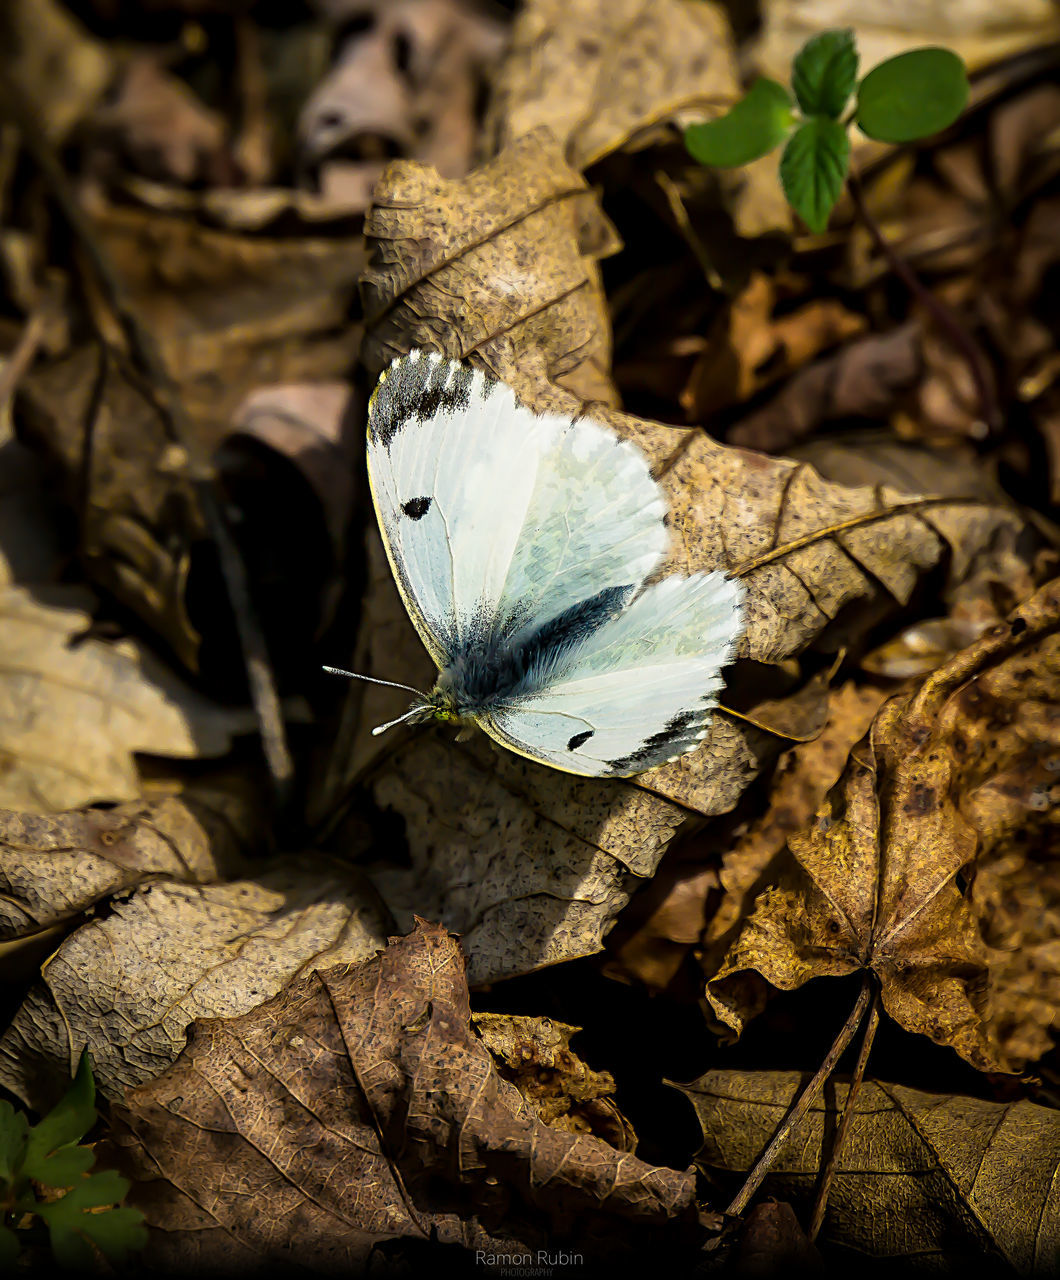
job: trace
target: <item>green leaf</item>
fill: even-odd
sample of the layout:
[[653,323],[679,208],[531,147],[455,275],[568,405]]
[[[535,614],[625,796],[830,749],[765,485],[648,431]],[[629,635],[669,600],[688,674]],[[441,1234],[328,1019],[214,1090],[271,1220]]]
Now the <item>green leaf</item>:
[[47,1183],[46,1157],[57,1150],[83,1137],[97,1118],[94,1104],[95,1090],[87,1048],[82,1054],[75,1077],[69,1091],[41,1121],[31,1129],[28,1136],[23,1168],[26,1175]]
[[804,122],[790,139],[782,155],[780,165],[780,179],[789,203],[813,232],[819,233],[826,227],[830,213],[840,194],[849,166],[850,144],[844,126],[835,120],[818,116]]
[[21,1173],[29,1127],[28,1120],[25,1114],[16,1110],[7,1100],[0,1100],[0,1183],[13,1184],[17,1176]]
[[807,115],[823,115],[835,118],[840,116],[856,84],[858,65],[858,56],[852,30],[847,29],[826,31],[808,40],[793,60],[792,85],[800,106]]
[[768,153],[788,136],[795,119],[789,94],[778,82],[761,77],[751,88],[746,96],[724,116],[716,120],[689,126],[685,131],[684,139],[688,151],[700,163],[716,167],[736,167],[750,162]]
[[15,1264],[21,1249],[21,1245],[16,1233],[9,1228],[0,1223],[0,1267],[9,1267]]
[[867,136],[883,142],[902,143],[929,136],[945,128],[958,118],[968,101],[969,85],[964,64],[956,54],[944,48],[928,47],[901,54],[878,65],[864,78],[858,90],[857,124]]
[[93,1260],[93,1252],[86,1242],[92,1240],[110,1261],[121,1261],[131,1251],[143,1247],[148,1240],[143,1215],[133,1208],[113,1208],[101,1213],[85,1212],[91,1209],[117,1204],[127,1193],[130,1183],[113,1170],[104,1170],[82,1180],[60,1199],[37,1206],[37,1213],[47,1224],[54,1254],[63,1266],[80,1267]]
[[34,1162],[34,1169],[30,1176],[43,1184],[56,1188],[72,1187],[94,1164],[95,1157],[91,1147],[68,1144],[53,1153]]

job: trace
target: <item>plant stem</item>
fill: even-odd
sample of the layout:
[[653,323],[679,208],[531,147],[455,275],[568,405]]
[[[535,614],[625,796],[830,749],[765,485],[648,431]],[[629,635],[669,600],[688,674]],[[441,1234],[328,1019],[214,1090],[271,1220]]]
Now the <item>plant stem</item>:
[[727,1209],[725,1214],[736,1216],[742,1213],[766,1176],[780,1151],[793,1131],[819,1096],[828,1077],[857,1030],[868,1006],[872,992],[870,975],[866,973],[857,1001],[816,1074],[804,1088],[796,1103],[778,1129],[749,1174],[742,1188]]
[[939,327],[966,360],[975,385],[982,421],[991,432],[1000,428],[1001,421],[992,386],[992,376],[986,359],[979,345],[953,313],[919,278],[886,238],[869,209],[858,177],[852,168],[847,176],[847,186],[855,209],[877,247],[892,269],[902,280],[914,296],[932,316]]
[[879,999],[878,992],[873,1000],[854,1073],[849,1085],[841,1119],[829,1155],[828,1160],[816,1198],[808,1234],[811,1242],[815,1240],[823,1222],[829,1193],[838,1161],[854,1111],[854,1105],[865,1074],[870,1053],[879,1022]]

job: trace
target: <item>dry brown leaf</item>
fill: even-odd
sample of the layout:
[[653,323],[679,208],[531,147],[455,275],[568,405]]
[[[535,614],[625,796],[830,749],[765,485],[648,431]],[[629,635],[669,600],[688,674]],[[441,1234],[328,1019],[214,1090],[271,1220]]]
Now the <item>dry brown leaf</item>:
[[148,651],[131,639],[109,644],[95,639],[77,640],[89,628],[94,599],[85,589],[66,587],[26,589],[11,585],[0,592],[0,803],[9,809],[62,810],[100,801],[131,801],[141,793],[134,756],[137,752],[179,759],[215,757],[228,751],[234,733],[253,731],[254,720],[246,709],[222,707],[190,688]]
[[881,61],[910,49],[933,44],[943,45],[958,54],[973,71],[1023,50],[1037,49],[1060,36],[1060,19],[1052,0],[963,0],[959,10],[944,0],[899,0],[867,10],[858,0],[769,0],[763,7],[763,30],[753,52],[758,72],[788,82],[793,57],[809,38],[831,28],[855,28],[863,75]]
[[512,28],[508,54],[497,75],[490,117],[493,149],[500,150],[535,129],[545,125],[559,141],[571,166],[583,169],[630,143],[636,144],[667,122],[687,122],[702,115],[705,104],[724,108],[739,96],[739,80],[729,23],[722,6],[702,0],[694,5],[672,0],[533,0],[520,9]]
[[620,1151],[635,1151],[637,1141],[634,1131],[613,1100],[616,1084],[610,1073],[593,1071],[570,1047],[570,1038],[582,1029],[550,1018],[488,1013],[472,1014],[474,1026],[493,1056],[503,1078],[512,1082],[545,1124],[573,1133],[593,1133]]
[[70,934],[51,956],[0,1041],[0,1081],[36,1109],[44,1109],[65,1091],[82,1048],[89,1047],[97,1086],[110,1099],[164,1071],[184,1048],[188,1025],[197,1017],[232,1017],[256,1008],[310,968],[361,961],[383,943],[389,922],[372,889],[360,873],[346,865],[309,856],[281,860],[253,878],[212,885],[165,882],[138,888],[129,899],[112,901],[109,913]]
[[[956,879],[978,853],[986,857],[995,842],[1012,849],[1011,834],[1035,803],[1045,815],[1052,807],[1048,782],[1034,786],[1042,751],[1060,749],[1060,578],[1023,604],[1010,618],[935,672],[915,694],[894,697],[881,708],[866,739],[853,750],[842,778],[819,809],[815,821],[788,838],[791,856],[777,884],[765,891],[708,987],[708,999],[719,1017],[738,1032],[762,997],[761,977],[777,989],[792,990],[812,978],[872,969],[881,983],[883,1006],[902,1026],[950,1046],[980,1069],[1012,1069],[1019,1037],[1010,1022],[1042,1021],[1033,1004],[1041,989],[1030,977],[1049,949],[1014,965],[1008,988],[990,989],[990,968],[1000,959],[983,940],[976,915]],[[1000,734],[997,713],[972,716],[962,709],[965,699],[974,707],[996,686],[1007,715],[1008,733]],[[1032,927],[1049,935],[1056,925],[1056,914]],[[1007,997],[1006,1022],[1000,1023],[993,1002]],[[1014,772],[1030,805],[1012,796]],[[999,932],[1018,931],[1017,922],[999,922]],[[1009,1040],[999,1043],[999,1025],[1009,1025]],[[1019,830],[1027,841],[1031,826]]]
[[771,1200],[755,1204],[750,1210],[740,1237],[738,1257],[740,1274],[749,1277],[768,1277],[792,1273],[804,1277],[824,1274],[824,1261],[801,1227],[790,1204],[784,1201]]
[[[337,378],[347,372],[359,335],[348,323],[348,309],[364,253],[360,240],[305,237],[276,241],[206,229],[189,220],[99,203],[93,209],[96,230],[122,281],[130,302],[153,336],[164,363],[178,383],[194,436],[176,447],[151,398],[111,359],[102,367],[96,346],[79,348],[63,359],[38,363],[25,382],[20,432],[57,462],[79,509],[84,501],[82,556],[91,576],[158,632],[188,668],[196,668],[200,638],[186,610],[192,546],[206,538],[200,511],[185,474],[189,461],[202,468],[230,428],[232,416],[249,390],[266,383]],[[121,342],[108,311],[100,307],[97,321],[116,343]]]
[[433,167],[444,177],[461,177],[471,167],[478,129],[476,105],[486,76],[500,54],[504,28],[484,11],[461,0],[368,0],[360,6],[351,30],[339,49],[332,69],[303,106],[298,127],[301,165],[311,170],[324,163],[321,185],[332,200],[340,193],[345,206],[366,209],[387,156],[408,156]]
[[240,1273],[293,1259],[310,1270],[363,1271],[380,1241],[406,1238],[497,1250],[562,1238],[572,1221],[599,1214],[621,1243],[630,1228],[688,1218],[693,1212],[694,1172],[655,1168],[588,1135],[566,1133],[543,1124],[515,1087],[499,1075],[488,1051],[471,1029],[467,988],[458,944],[443,929],[420,921],[412,935],[394,940],[379,956],[350,968],[315,972],[248,1016],[199,1024],[186,1052],[165,1076],[132,1093],[118,1113],[116,1142],[124,1167],[136,1179],[135,1197],[155,1229],[152,1256],[155,1265]]
[[824,423],[850,417],[886,417],[920,372],[922,333],[914,322],[887,333],[866,335],[830,356],[797,370],[768,404],[742,417],[726,436],[731,444],[776,454],[788,452],[792,444],[814,433]]
[[261,837],[261,797],[241,794],[234,785],[223,792],[196,787],[181,796],[102,809],[89,809],[50,815],[0,810],[0,941],[28,936],[83,913],[98,903],[148,881],[161,880],[201,884],[247,873],[244,851]]
[[[983,1263],[990,1262],[989,1274],[1006,1274],[1006,1265],[1022,1275],[1053,1275],[1060,1244],[1060,1113],[1027,1101],[1003,1103],[925,1093],[897,1085],[871,1081],[861,1086],[830,1194],[823,1234],[828,1243],[874,1257],[889,1258],[905,1272],[911,1260],[932,1273],[983,1274]],[[696,1164],[741,1173],[750,1169],[794,1103],[804,1081],[796,1072],[747,1073],[716,1071],[679,1088],[694,1106],[706,1139]],[[848,1093],[846,1083],[837,1081],[830,1095],[816,1103],[779,1154],[765,1187],[807,1211]]]
[[139,53],[125,65],[105,104],[95,111],[91,124],[103,143],[113,150],[118,163],[151,178],[185,184],[205,182],[211,185],[234,179],[235,165],[226,147],[226,126],[221,115],[207,108],[184,81],[168,72],[153,55]]
[[583,178],[565,162],[557,142],[545,128],[521,137],[489,163],[459,181],[447,181],[429,168],[409,162],[389,164],[377,185],[364,228],[373,252],[362,278],[366,330],[361,359],[374,375],[411,346],[428,346],[458,359],[476,350],[486,355],[538,347],[548,354],[548,376],[585,398],[614,404],[616,396],[610,381],[610,327],[596,259],[618,251],[618,238]]
[[723,312],[690,374],[688,383],[681,395],[681,403],[692,421],[701,421],[720,410],[744,402],[769,385],[787,377],[817,355],[863,332],[866,320],[830,297],[810,300],[794,310],[775,314],[778,298],[777,281],[761,272],[754,272],[748,284]]
[[28,103],[35,123],[50,140],[58,145],[93,108],[105,90],[114,70],[112,57],[105,44],[91,37],[65,6],[54,0],[7,0],[0,8],[0,76],[10,81]]

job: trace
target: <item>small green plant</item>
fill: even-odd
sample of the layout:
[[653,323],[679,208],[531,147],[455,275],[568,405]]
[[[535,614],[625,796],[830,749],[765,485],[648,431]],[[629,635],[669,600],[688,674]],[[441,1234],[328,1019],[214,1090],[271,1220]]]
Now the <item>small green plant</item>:
[[780,164],[780,177],[788,202],[812,231],[823,232],[850,169],[849,124],[853,122],[867,137],[890,143],[904,143],[933,135],[955,121],[968,103],[969,86],[964,65],[958,56],[945,48],[929,47],[906,52],[879,64],[858,83],[858,55],[852,30],[829,30],[807,41],[792,63],[792,94],[779,82],[761,77],[742,100],[720,119],[686,128],[685,144],[694,159],[709,166],[736,167],[757,159],[785,142]]
[[[95,1088],[87,1049],[82,1055],[69,1092],[34,1126],[8,1102],[0,1099],[0,1272],[13,1264],[40,1219],[47,1227],[55,1260],[64,1267],[89,1268],[95,1260],[93,1245],[110,1261],[119,1262],[146,1243],[147,1234],[140,1211],[118,1206],[129,1190],[129,1181],[111,1170],[88,1173],[96,1158],[91,1147],[77,1145],[96,1121]],[[48,1196],[47,1189],[66,1189],[62,1196]]]

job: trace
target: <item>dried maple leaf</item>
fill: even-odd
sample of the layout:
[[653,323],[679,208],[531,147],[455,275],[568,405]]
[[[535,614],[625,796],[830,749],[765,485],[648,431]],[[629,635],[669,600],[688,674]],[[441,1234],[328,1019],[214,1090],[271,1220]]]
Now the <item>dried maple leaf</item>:
[[[915,694],[894,697],[881,708],[866,739],[852,751],[842,778],[819,809],[815,821],[788,838],[791,859],[778,882],[764,892],[707,989],[710,1003],[720,1018],[738,1031],[761,996],[760,980],[787,991],[813,978],[871,969],[880,981],[883,1006],[902,1026],[950,1046],[980,1069],[1011,1069],[1012,1062],[998,1040],[991,1013],[990,968],[999,959],[985,941],[958,876],[972,862],[991,826],[1004,833],[1005,802],[991,801],[991,787],[1004,798],[1004,770],[1028,754],[1028,734],[1019,727],[1025,716],[1033,743],[1060,743],[1060,690],[1055,673],[1060,617],[1060,580],[1054,580],[1018,609],[1010,618],[935,672]],[[1018,680],[1008,671],[1008,741],[992,717],[980,719],[977,733],[961,712],[962,700],[983,698],[982,683],[1003,680],[1009,663],[1020,667]],[[1023,705],[1014,710],[1012,685],[1023,688]],[[1033,688],[1041,700],[1038,706],[1025,700]]]
[[[824,1240],[862,1255],[890,1259],[905,1272],[912,1257],[933,1272],[983,1274],[983,1261],[991,1261],[990,1274],[1052,1274],[1060,1244],[1060,1199],[1057,1194],[1060,1113],[1027,1101],[998,1103],[967,1097],[932,1094],[872,1080],[861,1085],[832,1186],[824,1226]],[[804,1082],[796,1072],[745,1073],[717,1070],[679,1088],[694,1106],[706,1140],[695,1162],[702,1167],[743,1173],[750,1168],[790,1109]],[[772,1193],[803,1207],[811,1202],[847,1095],[847,1083],[837,1081],[832,1095],[814,1105],[791,1140],[782,1149],[765,1185]]]
[[371,887],[355,869],[317,855],[279,859],[253,878],[203,885],[169,881],[141,887],[126,900],[113,900],[109,912],[68,936],[52,954],[0,1040],[0,1082],[40,1111],[62,1094],[83,1046],[90,1048],[97,1087],[110,1099],[164,1071],[184,1048],[187,1028],[195,1018],[233,1016],[257,1007],[311,967],[360,961],[383,943],[388,922]]
[[439,927],[420,920],[411,936],[394,939],[378,956],[354,966],[314,972],[250,1015],[198,1024],[187,1049],[166,1075],[134,1091],[117,1111],[116,1143],[123,1165],[136,1180],[135,1196],[155,1230],[152,1257],[158,1262],[231,1271],[293,1260],[310,1269],[362,1270],[381,1241],[406,1238],[497,1250],[498,1242],[539,1244],[546,1229],[553,1239],[587,1216],[602,1217],[621,1240],[624,1229],[693,1217],[694,1172],[653,1167],[592,1137],[545,1126],[515,1087],[499,1075],[489,1052],[472,1030],[463,962],[457,942]]

